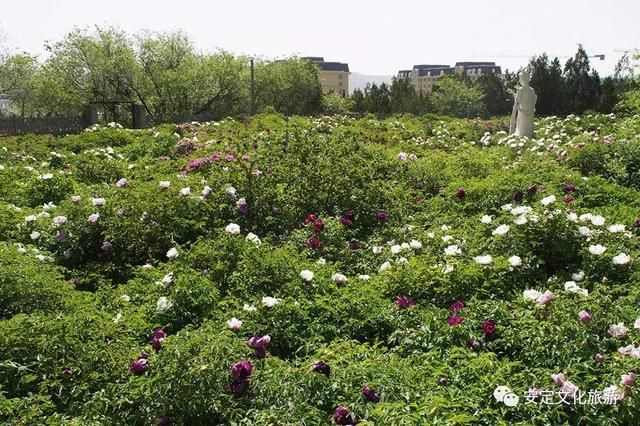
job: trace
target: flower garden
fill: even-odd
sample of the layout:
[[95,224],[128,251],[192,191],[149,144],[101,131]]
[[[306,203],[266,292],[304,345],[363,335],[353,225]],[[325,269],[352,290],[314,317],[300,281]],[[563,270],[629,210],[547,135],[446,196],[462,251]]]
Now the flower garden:
[[[534,140],[507,137],[508,122],[423,117],[386,119],[333,117],[313,118],[260,115],[252,119],[162,126],[147,130],[126,130],[117,125],[91,128],[79,135],[0,138],[0,421],[8,424],[261,425],[576,424],[633,425],[640,419],[640,291],[640,118],[596,115],[538,119]],[[520,398],[516,405],[496,396],[501,385]]]

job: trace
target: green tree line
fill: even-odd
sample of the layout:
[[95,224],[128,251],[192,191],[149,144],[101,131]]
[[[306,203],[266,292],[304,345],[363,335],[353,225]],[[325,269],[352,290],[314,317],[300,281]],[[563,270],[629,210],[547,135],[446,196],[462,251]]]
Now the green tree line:
[[[169,121],[180,114],[216,118],[246,115],[252,111],[250,58],[221,50],[210,53],[199,52],[184,32],[161,33],[145,31],[132,35],[113,27],[73,29],[58,42],[46,44],[47,55],[44,60],[27,53],[10,54],[0,51],[0,93],[10,96],[12,114],[22,117],[79,116],[88,103],[128,102],[142,104],[153,122]],[[322,95],[319,70],[315,64],[300,58],[293,57],[283,60],[255,59],[254,98],[255,112],[274,111],[289,115],[299,114],[368,113],[383,115],[402,113],[420,114],[429,112],[459,117],[496,116],[510,113],[517,82],[517,73],[506,72],[502,77],[487,73],[474,81],[465,75],[446,76],[437,80],[430,94],[418,92],[407,78],[394,78],[390,84],[372,84],[346,98],[333,94]],[[538,95],[537,114],[542,115],[561,115],[591,111],[608,113],[614,111],[636,112],[640,110],[639,84],[628,55],[621,60],[614,76],[601,79],[591,67],[587,54],[581,45],[576,54],[562,67],[558,58],[551,59],[545,54],[532,58],[529,64],[532,71],[532,85]]]

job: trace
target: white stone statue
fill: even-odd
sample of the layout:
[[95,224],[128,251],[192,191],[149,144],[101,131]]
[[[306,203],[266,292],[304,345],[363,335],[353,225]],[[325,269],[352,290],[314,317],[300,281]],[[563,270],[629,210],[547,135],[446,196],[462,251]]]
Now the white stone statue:
[[530,78],[530,72],[527,67],[520,72],[519,79],[521,86],[515,95],[513,110],[510,125],[510,134],[514,134],[520,137],[524,137],[533,138],[533,124],[535,108],[537,97],[534,90],[529,86]]

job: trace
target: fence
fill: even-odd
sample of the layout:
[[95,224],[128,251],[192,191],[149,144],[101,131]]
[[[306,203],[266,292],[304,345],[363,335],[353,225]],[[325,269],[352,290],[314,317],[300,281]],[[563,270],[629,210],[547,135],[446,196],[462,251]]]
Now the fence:
[[75,118],[29,118],[25,119],[17,118],[13,118],[0,120],[0,136],[21,135],[29,133],[48,134],[59,135],[71,133],[79,133],[86,127],[83,118],[73,117]]

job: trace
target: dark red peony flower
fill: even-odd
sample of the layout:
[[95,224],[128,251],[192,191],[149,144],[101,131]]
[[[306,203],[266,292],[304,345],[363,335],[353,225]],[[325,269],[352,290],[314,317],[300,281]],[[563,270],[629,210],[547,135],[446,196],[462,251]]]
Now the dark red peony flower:
[[528,187],[528,193],[532,195],[536,194],[537,190],[538,190],[538,186],[535,184],[533,184]]
[[447,319],[447,323],[452,326],[456,326],[464,322],[464,318],[458,315],[455,315]]
[[362,389],[362,393],[366,401],[376,403],[380,401],[380,398],[376,391],[368,386],[364,386]]
[[338,425],[344,425],[342,426],[350,425],[354,425],[358,423],[357,419],[350,413],[348,408],[343,406],[338,406],[335,411],[333,417],[334,422]]
[[574,192],[576,189],[575,185],[571,184],[566,184],[564,187],[565,192]]
[[455,194],[456,198],[461,199],[463,199],[465,196],[466,195],[465,190],[463,187],[459,187],[461,188],[458,188]]
[[570,203],[574,201],[575,201],[575,197],[574,197],[571,195],[566,195],[563,199],[564,202],[566,203]]
[[450,311],[455,312],[460,312],[465,306],[464,302],[460,300],[456,300],[450,307]]
[[387,220],[389,215],[387,211],[383,210],[379,210],[376,214],[376,218],[381,222],[383,222]]
[[398,308],[401,309],[405,309],[410,308],[416,305],[416,304],[411,297],[407,296],[398,296],[395,303]]
[[316,235],[313,235],[312,237],[308,239],[306,244],[307,248],[319,249],[323,247],[323,243],[321,241]]
[[350,249],[355,250],[360,249],[362,248],[362,244],[360,242],[356,241],[350,241],[348,244]]
[[518,190],[514,193],[513,198],[513,200],[518,203],[519,203],[523,200],[524,196],[524,192],[520,190]]
[[311,368],[312,371],[317,373],[322,374],[328,377],[330,376],[331,370],[329,364],[323,361],[319,361],[315,363],[314,363]]
[[496,321],[491,319],[492,320],[487,320],[482,323],[481,325],[483,332],[484,335],[487,336],[494,334],[496,331],[497,322]]
[[317,234],[323,231],[325,227],[324,223],[321,218],[319,218],[314,222],[313,227],[313,232]]

